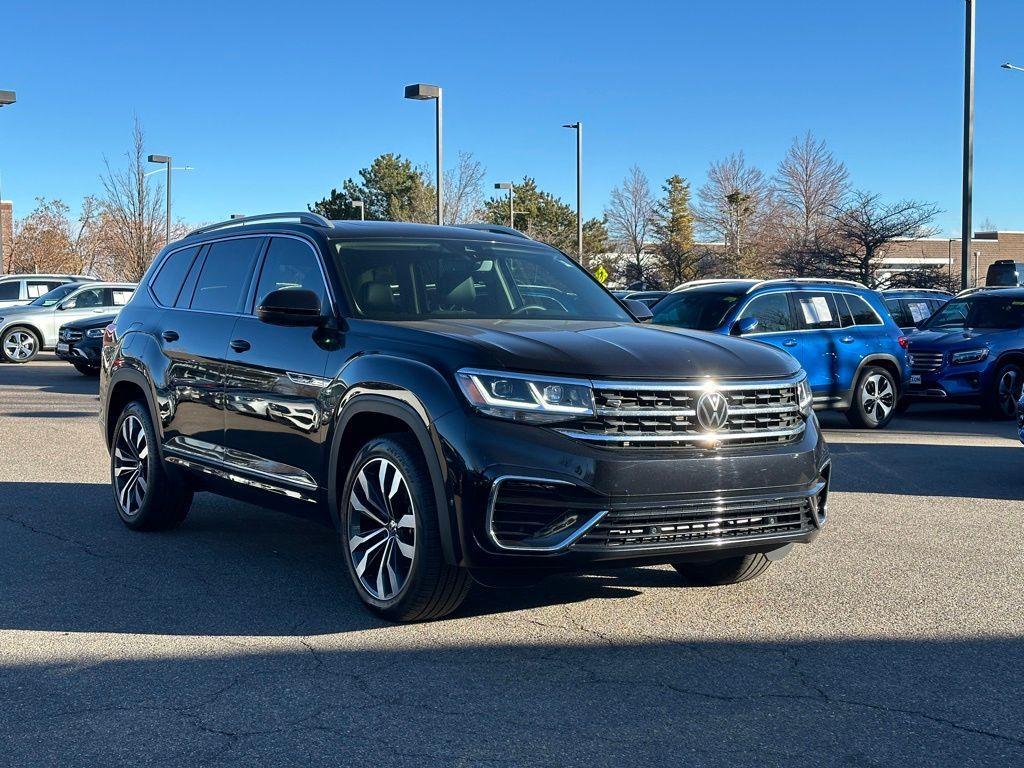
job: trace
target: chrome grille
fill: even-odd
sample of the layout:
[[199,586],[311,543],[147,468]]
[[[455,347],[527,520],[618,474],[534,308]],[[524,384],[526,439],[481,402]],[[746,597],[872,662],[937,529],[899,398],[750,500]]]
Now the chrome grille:
[[59,340],[66,342],[77,341],[83,339],[84,332],[81,330],[62,327],[59,332]]
[[575,548],[579,550],[669,546],[797,534],[810,531],[815,527],[811,497],[799,497],[768,499],[750,497],[699,501],[654,507],[640,506],[614,509],[582,537]]
[[[562,433],[578,439],[612,445],[690,445],[721,442],[731,445],[743,445],[788,442],[797,439],[806,427],[800,410],[797,382],[793,380],[757,382],[723,382],[713,386],[705,382],[672,384],[661,382],[594,382],[595,416],[559,428]],[[712,433],[701,427],[697,415],[698,399],[710,389],[720,392],[728,404],[728,417],[723,427]]]
[[911,369],[912,373],[917,374],[928,373],[939,369],[943,362],[943,352],[913,351],[910,354]]

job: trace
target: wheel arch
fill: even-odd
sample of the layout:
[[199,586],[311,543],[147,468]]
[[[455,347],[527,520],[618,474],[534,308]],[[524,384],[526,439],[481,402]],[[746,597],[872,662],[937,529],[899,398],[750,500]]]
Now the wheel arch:
[[141,398],[147,407],[158,439],[158,451],[162,434],[161,423],[156,415],[158,411],[155,407],[154,398],[149,385],[144,375],[138,371],[130,368],[121,368],[113,373],[106,387],[104,418],[104,437],[109,451],[114,428],[121,412],[128,403]]
[[869,366],[881,367],[885,369],[893,375],[898,394],[902,393],[904,386],[902,370],[899,362],[895,356],[889,354],[879,353],[866,356],[859,364],[852,383],[851,392],[851,403],[853,399],[853,393],[862,376],[864,369]]
[[45,349],[45,336],[40,328],[27,321],[16,321],[4,328],[0,335],[0,340],[10,332],[16,330],[24,330],[29,332],[36,338],[37,344],[37,354]]

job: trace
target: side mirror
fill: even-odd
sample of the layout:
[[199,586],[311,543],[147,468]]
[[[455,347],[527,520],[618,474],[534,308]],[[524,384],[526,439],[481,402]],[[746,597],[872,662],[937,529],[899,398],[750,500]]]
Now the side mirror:
[[287,288],[275,290],[266,295],[255,311],[259,320],[269,324],[285,326],[318,326],[323,322],[322,309],[318,295],[312,291],[304,289]]
[[635,317],[638,322],[645,323],[649,323],[653,318],[653,314],[650,308],[644,303],[638,300],[625,299],[624,303],[629,312]]
[[746,317],[738,320],[733,323],[730,329],[730,335],[737,336],[742,336],[751,333],[756,330],[758,323],[757,317]]

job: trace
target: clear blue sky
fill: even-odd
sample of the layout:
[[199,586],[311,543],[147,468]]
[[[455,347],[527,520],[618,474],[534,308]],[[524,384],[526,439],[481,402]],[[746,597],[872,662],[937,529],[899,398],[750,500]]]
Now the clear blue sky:
[[[216,220],[232,213],[303,208],[385,151],[399,152],[417,163],[432,163],[432,107],[402,99],[402,86],[419,80],[445,87],[446,153],[469,150],[487,167],[487,183],[528,174],[571,204],[574,197],[574,138],[559,125],[581,118],[585,125],[585,215],[599,215],[610,189],[635,162],[656,182],[676,172],[700,185],[709,162],[742,148],[750,160],[770,172],[794,136],[811,128],[848,164],[854,184],[889,196],[935,200],[945,211],[937,222],[947,234],[959,232],[963,0],[620,2],[466,3],[440,2],[48,2],[7,0],[0,21],[0,87],[18,90],[18,104],[0,111],[0,159],[5,195],[23,216],[36,196],[60,197],[75,207],[83,195],[97,192],[103,156],[121,163],[135,113],[146,129],[149,152],[168,153],[197,170],[176,175],[175,212],[190,221]],[[1005,59],[1024,63],[1024,4],[1016,0],[979,0],[975,223],[989,218],[1002,229],[1024,229],[1020,187],[1024,172],[1024,74],[999,69]]]

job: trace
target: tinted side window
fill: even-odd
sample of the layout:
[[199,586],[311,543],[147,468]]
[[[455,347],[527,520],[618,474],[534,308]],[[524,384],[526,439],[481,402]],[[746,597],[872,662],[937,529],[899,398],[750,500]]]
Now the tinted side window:
[[59,286],[65,283],[62,281],[40,281],[30,280],[26,282],[27,296],[30,299],[39,297]]
[[211,245],[197,283],[190,305],[192,309],[231,313],[240,311],[255,259],[263,242],[262,238],[239,238],[215,243]]
[[322,308],[327,308],[327,293],[317,256],[309,245],[304,242],[290,238],[272,238],[261,272],[256,294],[255,306],[260,306],[267,295],[276,290],[292,288],[310,290],[317,294]]
[[832,329],[840,327],[839,313],[831,293],[801,292],[794,295],[798,310],[798,318],[804,328],[818,330]]
[[104,301],[105,289],[98,287],[82,290],[73,297],[67,300],[62,306],[66,309],[84,309],[101,307],[105,306]]
[[885,304],[897,325],[904,327],[908,326],[912,324],[908,319],[906,308],[903,303],[898,299],[886,299]]
[[0,283],[0,300],[18,300],[20,297],[20,281],[14,280]]
[[778,332],[794,330],[794,325],[787,294],[783,293],[771,293],[754,297],[743,310],[740,317],[757,317],[758,324],[753,333]]
[[120,307],[128,303],[135,290],[128,288],[112,288],[106,290],[104,298],[105,306]]
[[178,251],[170,255],[163,264],[151,285],[153,291],[159,303],[165,306],[173,306],[185,276],[198,250],[197,246]]
[[851,294],[845,294],[846,301],[853,316],[855,324],[859,326],[866,325],[881,325],[882,321],[868,303],[862,297]]

